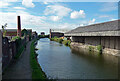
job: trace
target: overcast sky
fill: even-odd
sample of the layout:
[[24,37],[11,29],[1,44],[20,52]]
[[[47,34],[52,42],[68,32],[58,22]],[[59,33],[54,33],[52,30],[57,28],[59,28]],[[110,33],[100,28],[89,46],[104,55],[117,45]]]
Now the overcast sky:
[[0,26],[6,24],[4,23],[8,23],[8,25],[7,29],[11,29],[9,28],[16,29],[17,27],[17,16],[20,15],[21,17],[22,29],[25,28],[33,29],[33,30],[38,32],[39,33],[44,31],[44,32],[48,34],[50,28],[69,29],[73,29],[79,26],[83,26],[93,24],[98,23],[115,20],[118,19],[118,3],[116,2],[50,2],[46,1],[42,2],[34,2],[31,0],[21,0],[21,2],[17,2],[16,0],[10,0],[15,2],[7,2],[3,0],[1,1],[0,2]]

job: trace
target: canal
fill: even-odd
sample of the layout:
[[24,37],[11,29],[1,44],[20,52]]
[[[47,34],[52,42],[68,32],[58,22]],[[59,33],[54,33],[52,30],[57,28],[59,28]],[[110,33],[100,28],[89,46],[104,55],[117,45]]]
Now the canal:
[[44,38],[39,40],[37,45],[36,48],[40,49],[37,51],[38,55],[38,61],[41,67],[45,73],[46,73],[47,77],[59,79],[117,79],[118,77],[118,58],[110,55],[101,55],[92,53],[88,54],[81,53],[70,49],[70,47],[64,46],[64,45],[50,40],[46,38]]

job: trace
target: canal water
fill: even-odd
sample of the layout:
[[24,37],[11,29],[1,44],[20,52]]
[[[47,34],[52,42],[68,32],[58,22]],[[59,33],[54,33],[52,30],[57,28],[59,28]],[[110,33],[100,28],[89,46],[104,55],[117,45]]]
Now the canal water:
[[38,55],[38,61],[41,67],[45,73],[46,73],[47,77],[57,79],[117,79],[118,77],[118,61],[117,57],[116,57],[109,55],[101,55],[92,53],[88,54],[81,53],[70,49],[70,47],[68,47],[62,44],[52,41],[46,38],[44,38],[39,40],[37,45],[36,48],[40,49],[37,51]]

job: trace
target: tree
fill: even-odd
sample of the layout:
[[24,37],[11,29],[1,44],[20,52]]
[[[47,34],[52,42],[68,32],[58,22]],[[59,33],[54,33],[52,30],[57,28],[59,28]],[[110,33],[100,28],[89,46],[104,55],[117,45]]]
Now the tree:
[[6,36],[6,32],[8,32],[4,29],[7,27],[7,23],[3,26],[2,24],[3,36],[4,38]]
[[28,35],[28,31],[25,29],[23,29],[22,32],[22,37]]

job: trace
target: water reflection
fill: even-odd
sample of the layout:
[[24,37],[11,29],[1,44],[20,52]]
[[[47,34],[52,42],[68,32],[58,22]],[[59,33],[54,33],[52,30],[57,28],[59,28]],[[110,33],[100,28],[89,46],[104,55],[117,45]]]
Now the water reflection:
[[41,39],[38,41],[37,48],[40,49],[36,52],[39,54],[38,57],[39,64],[40,64],[44,72],[49,76],[53,78],[64,79],[114,79],[118,78],[118,59],[119,58],[108,55],[103,55],[95,54],[91,52],[92,53],[86,53],[86,52],[82,50],[78,52],[73,49],[71,50],[70,48],[58,43],[53,41],[49,41],[49,39]]

